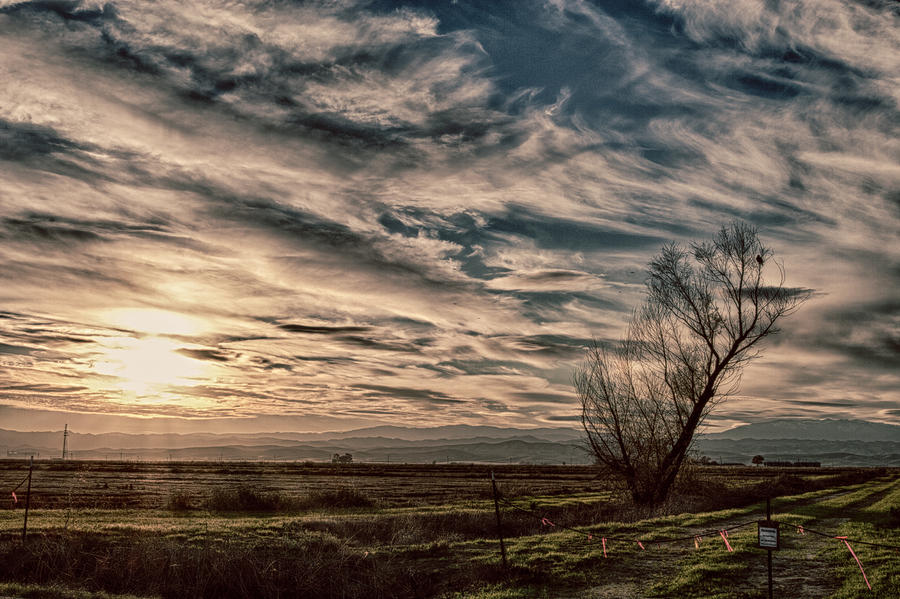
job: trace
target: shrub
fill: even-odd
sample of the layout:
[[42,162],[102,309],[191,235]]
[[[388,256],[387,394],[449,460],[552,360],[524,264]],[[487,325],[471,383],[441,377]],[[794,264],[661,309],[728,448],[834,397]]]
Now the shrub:
[[890,507],[889,510],[889,514],[886,526],[888,528],[900,528],[900,508]]
[[235,487],[215,489],[208,498],[206,503],[208,510],[225,512],[232,511],[266,512],[276,511],[287,506],[287,501],[280,493],[261,491],[245,485]]
[[316,490],[309,493],[306,498],[300,501],[298,507],[309,509],[316,508],[341,508],[370,507],[374,505],[374,501],[367,495],[355,489],[348,487],[341,487],[336,489],[322,490]]
[[193,509],[194,507],[191,494],[185,491],[176,491],[171,493],[166,503],[165,508],[171,511],[185,511]]

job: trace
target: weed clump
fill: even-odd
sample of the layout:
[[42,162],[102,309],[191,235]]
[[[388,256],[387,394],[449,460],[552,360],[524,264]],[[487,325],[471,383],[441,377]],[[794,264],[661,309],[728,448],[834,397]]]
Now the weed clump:
[[[208,510],[216,512],[279,512],[339,508],[367,508],[375,505],[375,501],[364,493],[349,487],[313,491],[302,497],[290,497],[277,491],[264,491],[246,485],[214,489],[205,501],[205,506]],[[172,510],[192,509],[191,497],[180,497],[177,493],[171,496],[168,505]]]
[[222,488],[214,489],[207,499],[206,506],[210,511],[225,512],[269,512],[278,511],[289,506],[289,502],[281,493],[275,492],[261,491],[249,486],[242,485],[237,487]]
[[174,491],[169,497],[164,508],[170,511],[186,511],[194,509],[193,498],[191,494],[185,491]]
[[900,528],[900,508],[890,507],[889,510],[889,514],[886,525],[887,528],[891,528],[893,529]]
[[348,487],[339,487],[341,488],[326,490],[316,490],[311,492],[303,499],[299,501],[298,507],[306,509],[325,508],[353,508],[372,507],[375,503],[369,496],[355,489]]

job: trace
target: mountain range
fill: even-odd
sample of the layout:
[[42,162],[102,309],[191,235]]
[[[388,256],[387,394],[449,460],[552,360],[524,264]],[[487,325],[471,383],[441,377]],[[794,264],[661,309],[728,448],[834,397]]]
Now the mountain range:
[[900,426],[859,420],[831,419],[778,419],[769,421],[739,426],[724,432],[706,435],[706,437],[716,439],[790,439],[846,441],[887,441],[900,442]]
[[[207,460],[237,460],[328,461],[335,454],[352,453],[355,461],[428,463],[433,462],[556,463],[591,464],[592,458],[585,449],[582,432],[572,428],[544,428],[520,429],[483,426],[452,425],[428,428],[382,426],[336,432],[312,433],[289,432],[229,434],[198,433],[182,434],[69,433],[68,446],[70,457],[82,459]],[[900,426],[856,420],[815,420],[783,419],[745,425],[724,432],[698,435],[695,441],[695,451],[716,461],[749,463],[753,455],[763,455],[767,460],[818,461],[825,465],[900,466]],[[0,457],[19,458],[31,454],[52,458],[61,456],[62,431],[23,432],[0,429]]]

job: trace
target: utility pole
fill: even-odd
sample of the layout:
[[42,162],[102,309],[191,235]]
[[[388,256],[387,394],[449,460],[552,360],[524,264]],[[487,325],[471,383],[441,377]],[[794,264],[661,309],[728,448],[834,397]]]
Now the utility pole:
[[67,427],[67,422],[64,427],[63,443],[62,454],[62,460],[66,460],[67,456],[67,438],[69,434]]

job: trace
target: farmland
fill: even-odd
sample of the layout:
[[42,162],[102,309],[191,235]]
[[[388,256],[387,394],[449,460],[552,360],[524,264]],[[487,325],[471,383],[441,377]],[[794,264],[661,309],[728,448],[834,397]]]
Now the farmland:
[[[509,567],[501,566],[489,466],[376,464],[39,462],[35,463],[27,540],[21,543],[24,489],[19,490],[20,503],[12,504],[7,490],[17,486],[28,469],[22,461],[0,462],[0,488],[8,498],[0,515],[0,594],[27,597],[185,596],[434,597],[765,597],[765,552],[755,548],[756,525],[735,529],[728,537],[734,552],[727,552],[721,538],[707,533],[763,518],[763,497],[774,494],[774,517],[784,522],[868,542],[899,545],[900,471],[869,469],[825,469],[705,468],[692,471],[668,506],[653,512],[631,508],[620,489],[592,468],[581,466],[495,466]],[[784,544],[774,560],[777,597],[863,597],[868,591],[857,566],[842,543],[784,526]],[[859,544],[855,549],[876,592],[900,586],[900,551]],[[687,541],[653,544],[653,540],[687,537]],[[604,559],[602,539],[609,538]],[[691,536],[703,532],[696,545]]]

